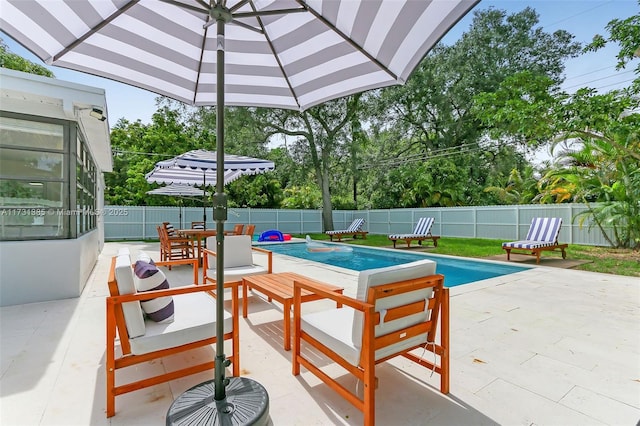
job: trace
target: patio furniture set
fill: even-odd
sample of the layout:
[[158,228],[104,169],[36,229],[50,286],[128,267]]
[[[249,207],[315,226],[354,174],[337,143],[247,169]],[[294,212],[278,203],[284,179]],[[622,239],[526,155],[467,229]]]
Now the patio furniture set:
[[[449,290],[444,287],[444,276],[436,273],[436,263],[427,259],[395,266],[366,270],[359,273],[355,299],[343,294],[343,288],[291,272],[273,273],[272,251],[253,245],[250,235],[228,235],[224,240],[226,255],[223,260],[224,287],[231,295],[230,311],[223,311],[223,340],[231,342],[231,354],[227,356],[225,366],[231,366],[233,376],[240,377],[239,315],[239,291],[242,286],[242,317],[247,318],[249,313],[248,294],[250,290],[264,295],[268,302],[276,301],[283,306],[283,349],[291,352],[292,374],[298,376],[303,366],[364,413],[364,424],[373,425],[375,421],[376,364],[401,356],[440,375],[440,393],[449,393]],[[191,239],[181,236],[166,223],[158,227],[161,238],[173,244],[161,250],[161,261],[154,261],[142,252],[134,261],[128,251],[123,251],[113,258],[108,283],[110,294],[106,301],[107,323],[107,418],[115,415],[115,398],[119,395],[200,372],[214,369],[214,355],[206,362],[124,384],[116,380],[116,370],[216,343],[216,236],[207,236],[207,248],[203,248],[203,281],[198,285],[199,258],[195,257]],[[525,241],[502,244],[505,250],[525,250],[539,257],[540,251],[561,249],[564,257],[566,245],[556,243],[562,220],[555,218],[538,218],[533,220]],[[338,382],[326,369],[326,362],[318,362],[318,353],[308,352],[311,347],[363,382],[363,395],[355,393]],[[159,266],[192,265],[194,285],[170,286]],[[433,218],[420,218],[412,234],[391,235],[390,239],[407,241],[429,239]],[[308,313],[302,304],[319,300],[333,301],[336,307]],[[267,255],[266,266],[254,263],[253,252]],[[194,227],[194,234],[200,239],[203,228]]]
[[[163,261],[178,259],[186,259],[193,258],[202,259],[204,247],[202,241],[209,237],[215,237],[217,233],[216,229],[206,229],[204,222],[197,221],[192,223],[191,229],[182,229],[176,230],[170,222],[163,222],[162,225],[156,227],[159,236],[160,244],[160,256]],[[255,225],[250,224],[246,225],[237,223],[231,231],[225,231],[225,235],[247,235],[252,236],[255,230]]]
[[[441,375],[440,392],[449,393],[449,348],[448,289],[443,287],[444,276],[435,274],[435,263],[427,260],[391,267],[362,271],[359,276],[356,299],[343,295],[343,288],[291,272],[272,273],[272,252],[251,245],[251,237],[244,235],[225,236],[224,286],[231,294],[230,310],[223,313],[224,340],[232,344],[225,366],[231,366],[234,377],[240,375],[239,318],[239,287],[242,286],[243,318],[249,315],[248,290],[263,294],[269,302],[276,301],[283,305],[283,350],[292,350],[292,374],[299,375],[301,364],[364,413],[364,424],[373,425],[375,418],[375,364],[401,355]],[[110,295],[107,300],[107,418],[115,415],[115,398],[119,395],[214,368],[214,356],[207,362],[125,384],[116,379],[116,371],[122,368],[216,343],[216,312],[214,299],[216,295],[215,244],[211,241],[204,250],[203,283],[197,284],[198,262],[196,258],[152,262],[143,252],[135,260],[129,252],[122,252],[113,258],[109,278]],[[364,383],[365,391],[362,397],[344,388],[324,371],[316,356],[310,358],[301,352],[303,341],[337,363]],[[189,263],[194,269],[195,285],[169,286],[166,277],[158,267]],[[329,298],[335,302],[335,308],[311,313],[304,311],[302,304]],[[257,251],[267,256],[267,266],[256,265],[251,254]],[[410,352],[415,349],[431,354],[429,360]]]

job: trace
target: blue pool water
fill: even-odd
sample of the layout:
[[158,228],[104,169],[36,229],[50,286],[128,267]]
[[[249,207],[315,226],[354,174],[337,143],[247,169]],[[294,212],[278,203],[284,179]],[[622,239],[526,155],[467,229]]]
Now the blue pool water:
[[427,258],[437,263],[436,272],[445,275],[445,286],[450,287],[513,273],[525,270],[530,268],[518,266],[496,264],[465,259],[459,259],[398,251],[382,250],[358,246],[348,246],[354,249],[350,252],[309,252],[306,248],[306,243],[282,243],[278,244],[271,244],[263,247],[277,253],[310,260],[357,271],[396,265],[415,261]]

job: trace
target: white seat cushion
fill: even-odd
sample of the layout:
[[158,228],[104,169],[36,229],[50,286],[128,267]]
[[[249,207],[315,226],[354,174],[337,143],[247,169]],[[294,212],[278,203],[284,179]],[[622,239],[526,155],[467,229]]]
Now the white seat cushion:
[[[260,274],[264,274],[268,272],[267,268],[259,265],[249,265],[245,266],[241,266],[232,268],[224,268],[224,282],[233,282],[240,281],[243,276],[247,276]],[[212,279],[216,279],[216,268],[212,269],[207,269],[207,277]]]
[[[352,324],[357,311],[349,307],[341,307],[343,308],[328,310],[306,314],[301,317],[301,329],[327,347],[335,352],[351,365],[358,366],[360,361],[361,351],[361,345],[355,346],[353,336],[353,327],[344,326],[347,324]],[[393,345],[383,347],[376,351],[373,359],[378,360],[397,353],[407,348],[422,344],[426,341],[426,335],[419,335],[408,339],[404,340]]]
[[353,308],[345,306],[339,309],[333,309],[306,314],[301,317],[301,329],[317,340],[325,346],[331,349],[352,365],[358,365],[360,357],[360,349],[353,344],[352,332],[352,328],[346,325],[352,324],[355,312]]
[[[225,249],[224,256],[224,270],[225,282],[231,282],[238,281],[244,276],[268,273],[267,268],[253,263],[251,235],[241,235],[239,236],[227,236],[224,240]],[[216,257],[209,255],[208,260],[209,267],[205,273],[208,278],[215,279],[217,266]],[[215,252],[216,244],[215,237],[208,237],[206,246]]]
[[[305,314],[301,318],[301,329],[330,349],[354,366],[359,365],[362,343],[362,331],[364,316],[362,312],[345,306],[340,309],[335,309]],[[436,268],[436,263],[430,260],[422,260],[406,264],[363,271],[360,272],[356,299],[365,301],[369,287],[427,276],[435,274]],[[399,296],[386,298],[379,301],[375,311],[382,312],[390,306],[400,305],[429,298],[432,294],[433,289],[429,289],[405,293]],[[429,310],[395,321],[382,322],[375,328],[375,335],[379,336],[408,326],[415,323],[424,322],[430,315]],[[379,349],[375,352],[374,357],[376,361],[427,341],[425,333]]]
[[[252,248],[252,238],[248,235],[239,235],[237,236],[226,236],[224,239],[224,268],[231,268],[241,266],[253,265]],[[217,252],[216,237],[208,237],[206,241],[207,247],[210,251]],[[211,267],[215,267],[216,263],[216,256],[209,256],[208,262]]]
[[[159,323],[148,320],[146,322],[146,331],[145,335],[130,340],[132,353],[141,354],[182,345],[216,336],[216,304],[214,298],[202,292],[193,293],[177,295],[174,297],[175,319],[172,323]],[[232,315],[224,310],[224,333],[232,332],[233,326]]]

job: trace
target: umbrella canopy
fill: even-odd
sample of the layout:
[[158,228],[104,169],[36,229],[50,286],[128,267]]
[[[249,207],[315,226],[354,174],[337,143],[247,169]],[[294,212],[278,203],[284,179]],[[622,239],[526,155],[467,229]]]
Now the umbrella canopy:
[[[193,150],[168,160],[159,161],[151,172],[145,176],[147,181],[151,183],[216,186],[218,165],[217,152],[204,150]],[[246,175],[254,175],[274,170],[275,166],[271,161],[244,156],[224,154],[224,185]]]
[[[31,51],[48,64],[78,70],[123,82],[194,105],[217,105],[217,163],[224,163],[224,105],[277,107],[303,110],[326,101],[370,89],[404,83],[424,56],[479,0],[211,0],[110,0],[79,1],[49,0],[1,0],[0,29]],[[214,213],[217,231],[216,244],[217,293],[224,294],[224,223],[227,213],[223,168],[217,168]],[[217,333],[214,400],[222,402],[226,399],[224,371],[223,316],[223,297],[217,297]]]
[[[347,0],[220,0],[216,1],[188,0],[165,1],[149,0],[42,1],[2,0],[1,29],[48,64],[78,70],[116,80],[194,105],[218,105],[217,48],[224,48],[226,67],[225,105],[262,106],[303,110],[328,100],[371,89],[405,82],[419,62],[450,28],[476,4],[479,0]],[[226,23],[224,38],[219,38],[214,24],[218,19]]]
[[[158,188],[156,194],[165,191],[174,191],[174,188],[180,188],[179,191],[188,192],[192,190],[205,192],[189,185],[210,186],[215,186],[217,182],[218,157],[217,152],[204,150],[192,150],[168,160],[164,160],[157,162],[153,170],[145,176],[146,180],[151,183],[169,184],[169,187]],[[224,154],[223,180],[225,185],[243,176],[264,173],[275,169],[275,165],[271,161],[238,155]],[[203,221],[207,226],[206,205],[203,214]],[[175,193],[169,195],[182,195]],[[151,191],[147,193],[155,193]]]
[[204,190],[185,184],[176,183],[165,186],[148,191],[145,193],[152,195],[162,195],[184,197],[203,197],[206,193]]

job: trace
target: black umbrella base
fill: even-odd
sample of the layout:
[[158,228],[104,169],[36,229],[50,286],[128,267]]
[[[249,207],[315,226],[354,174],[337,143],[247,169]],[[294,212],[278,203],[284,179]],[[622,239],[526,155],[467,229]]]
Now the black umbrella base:
[[242,377],[231,377],[226,389],[226,398],[220,401],[214,400],[215,380],[206,381],[187,390],[174,401],[167,412],[166,425],[219,425],[223,426],[240,425],[254,425],[259,426],[269,424],[269,399],[265,388],[254,380]]

